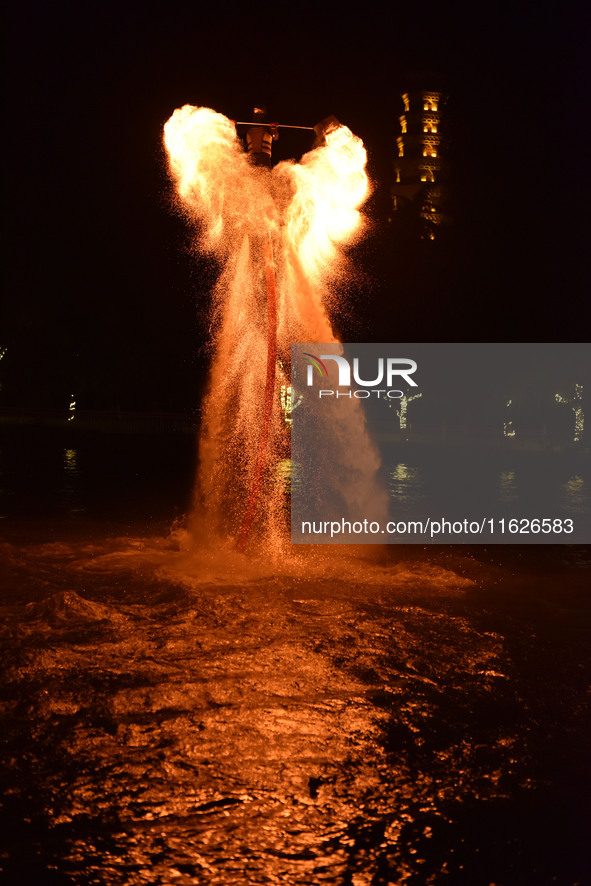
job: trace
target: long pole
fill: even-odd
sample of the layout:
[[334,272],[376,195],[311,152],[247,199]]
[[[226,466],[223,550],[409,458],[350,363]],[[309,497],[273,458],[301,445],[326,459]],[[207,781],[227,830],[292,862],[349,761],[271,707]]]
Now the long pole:
[[264,254],[267,297],[267,363],[263,413],[255,466],[247,505],[237,542],[238,551],[243,551],[248,541],[256,511],[267,458],[274,397],[277,355],[277,309],[274,264],[272,243],[270,233],[264,247]]
[[243,122],[245,121],[233,121],[235,125],[260,126],[260,127],[285,128],[304,130],[313,131],[314,127],[294,125],[273,123]]

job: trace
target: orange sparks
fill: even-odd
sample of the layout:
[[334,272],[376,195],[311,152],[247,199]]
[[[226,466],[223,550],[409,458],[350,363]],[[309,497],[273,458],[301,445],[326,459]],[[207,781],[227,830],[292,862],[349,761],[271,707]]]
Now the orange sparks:
[[232,121],[210,109],[187,105],[175,111],[164,127],[164,140],[171,174],[184,212],[197,225],[199,248],[215,254],[224,264],[214,295],[215,352],[204,409],[200,446],[200,465],[196,496],[196,522],[219,534],[244,541],[254,521],[258,539],[271,539],[275,547],[285,540],[285,484],[271,468],[289,456],[289,428],[281,411],[280,387],[289,383],[290,343],[300,341],[336,342],[327,310],[337,302],[329,284],[343,275],[344,257],[341,247],[354,241],[364,228],[360,208],[369,193],[364,144],[345,126],[334,126],[318,146],[304,156],[300,163],[284,160],[271,169],[252,165]]

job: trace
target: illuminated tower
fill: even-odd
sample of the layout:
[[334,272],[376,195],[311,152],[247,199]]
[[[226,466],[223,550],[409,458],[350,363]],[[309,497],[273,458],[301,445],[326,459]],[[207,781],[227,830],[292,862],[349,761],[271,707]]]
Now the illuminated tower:
[[414,208],[421,218],[421,236],[434,240],[438,228],[446,219],[442,208],[445,196],[445,168],[443,142],[441,131],[442,123],[442,108],[446,99],[441,92],[416,89],[402,94],[404,112],[399,118],[401,133],[397,140],[397,156],[394,163],[395,181],[392,189],[393,207],[395,211]]

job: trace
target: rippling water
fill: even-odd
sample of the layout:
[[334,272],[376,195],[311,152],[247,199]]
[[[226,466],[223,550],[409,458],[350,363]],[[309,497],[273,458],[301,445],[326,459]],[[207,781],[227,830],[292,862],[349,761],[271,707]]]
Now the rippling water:
[[2,708],[2,868],[6,883],[36,884],[327,884],[582,884],[586,882],[586,811],[588,795],[589,557],[584,547],[468,548],[310,549],[277,563],[249,560],[231,552],[187,549],[182,531],[167,533],[159,527],[181,507],[180,487],[134,523],[142,535],[120,535],[121,521],[133,524],[125,487],[112,502],[115,523],[101,514],[75,486],[75,501],[93,521],[39,501],[38,514],[9,516],[2,552],[1,704]]

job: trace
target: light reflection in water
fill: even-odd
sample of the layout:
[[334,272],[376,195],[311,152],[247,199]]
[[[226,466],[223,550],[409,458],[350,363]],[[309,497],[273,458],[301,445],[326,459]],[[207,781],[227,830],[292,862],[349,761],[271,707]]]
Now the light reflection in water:
[[393,498],[398,501],[407,503],[423,501],[425,497],[423,477],[420,469],[400,462],[393,469],[390,476],[390,492]]
[[76,449],[72,448],[64,448],[62,454],[62,460],[64,481],[61,485],[60,492],[60,499],[67,512],[72,516],[76,516],[85,512],[85,507],[83,507],[80,498],[80,491],[79,482],[81,475],[78,465],[78,453]]
[[[457,572],[429,562],[334,561],[271,573],[267,562],[215,550],[196,556],[147,539],[112,539],[82,547],[60,543],[11,550],[10,590],[14,603],[0,627],[0,651],[7,666],[0,674],[8,765],[4,769],[0,803],[7,822],[18,818],[18,837],[11,845],[20,862],[18,883],[47,883],[38,870],[60,871],[62,882],[111,886],[205,886],[362,884],[440,884],[442,870],[451,884],[536,883],[541,847],[559,845],[562,865],[575,839],[563,822],[573,801],[571,779],[561,789],[562,760],[556,760],[556,745],[572,756],[573,783],[583,766],[574,738],[583,714],[575,692],[584,692],[577,642],[562,662],[563,634],[557,639],[557,658],[533,638],[522,650],[500,632],[507,595],[524,584],[499,585],[499,571],[456,556]],[[516,853],[515,836],[524,818],[531,825]],[[557,787],[546,800],[537,787],[539,782]],[[243,566],[240,576],[233,573],[231,556]],[[557,857],[550,857],[550,876],[557,871]],[[397,473],[404,479],[408,465],[398,464]]]
[[573,475],[569,480],[564,483],[561,488],[566,509],[579,513],[586,512],[588,507],[587,500],[587,492],[584,480],[580,475]]
[[77,455],[77,450],[68,448],[63,450],[63,458],[64,474],[71,476],[78,476]]
[[[433,780],[457,801],[488,791],[488,782],[472,759],[478,742],[437,734],[435,768],[410,772],[418,740],[430,743],[432,725],[439,722],[449,682],[472,702],[471,681],[486,689],[493,685],[488,673],[503,673],[503,651],[499,636],[476,632],[464,618],[428,612],[416,605],[416,581],[429,584],[429,571],[413,575],[413,606],[400,590],[404,569],[369,593],[368,585],[281,578],[220,588],[198,581],[190,593],[174,586],[153,586],[123,570],[119,575],[130,592],[124,607],[105,587],[97,550],[85,568],[84,589],[98,576],[94,592],[60,591],[28,607],[29,642],[40,648],[11,678],[30,689],[29,704],[39,739],[30,743],[29,756],[41,755],[53,790],[50,801],[41,801],[47,828],[57,840],[59,867],[76,881],[139,886],[144,882],[229,885],[266,882],[321,886],[322,882],[370,883],[385,862],[399,879],[416,872],[424,855],[423,839],[405,832],[440,822],[445,805],[433,789]],[[439,595],[446,580],[454,594],[464,580],[449,571],[436,577]],[[65,550],[52,550],[62,574]],[[11,728],[20,743],[20,719]],[[496,769],[506,753],[493,753]],[[46,776],[38,793],[49,794]],[[53,632],[49,649],[45,637],[51,624]]]
[[499,478],[499,497],[501,502],[508,503],[517,501],[518,495],[517,490],[516,475],[515,471],[501,471]]
[[288,491],[294,486],[299,485],[302,481],[302,474],[301,465],[289,458],[286,458],[276,463],[273,470],[274,477],[284,484],[286,490]]
[[291,459],[283,459],[276,464],[274,468],[274,472],[276,477],[282,479],[287,483],[291,483],[292,473],[292,464]]

